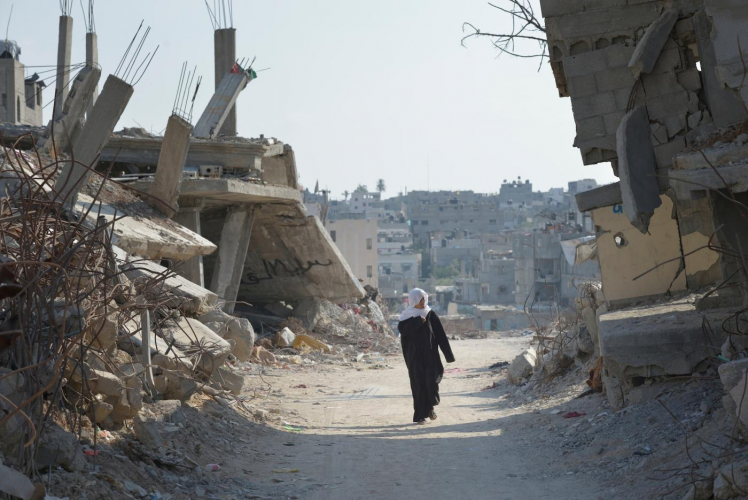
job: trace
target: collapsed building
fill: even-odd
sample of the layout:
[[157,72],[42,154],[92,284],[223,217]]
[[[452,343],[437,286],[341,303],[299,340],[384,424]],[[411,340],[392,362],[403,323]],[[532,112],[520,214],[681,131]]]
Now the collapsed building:
[[603,286],[584,317],[604,360],[602,376],[611,405],[625,405],[630,390],[651,379],[706,371],[710,362],[728,362],[741,356],[732,335],[720,350],[728,334],[740,333],[742,318],[733,308],[744,305],[745,250],[748,246],[744,224],[748,171],[748,90],[744,86],[748,72],[743,51],[748,39],[748,4],[728,0],[571,2],[564,0],[541,0],[552,70],[560,96],[570,99],[577,132],[575,143],[585,165],[609,163],[620,181],[577,194],[577,208],[592,215]]
[[[257,74],[236,57],[235,30],[224,23],[215,25],[215,92],[193,126],[192,115],[196,90],[194,72],[182,71],[174,106],[162,138],[137,129],[113,133],[154,55],[139,57],[150,30],[137,34],[119,69],[107,76],[99,94],[102,69],[98,64],[94,23],[87,18],[87,63],[68,81],[72,35],[71,2],[64,2],[60,25],[55,112],[45,127],[39,119],[24,121],[10,111],[1,127],[5,143],[0,154],[3,218],[0,224],[0,259],[4,267],[0,298],[0,466],[5,475],[8,463],[33,476],[36,470],[61,466],[76,472],[87,467],[78,441],[86,432],[94,449],[97,434],[86,430],[81,422],[119,432],[129,420],[136,438],[144,445],[163,449],[162,417],[152,417],[175,400],[183,401],[200,392],[225,400],[239,395],[245,382],[239,363],[275,365],[279,360],[266,349],[281,347],[312,355],[364,357],[361,351],[394,349],[394,337],[377,303],[367,294],[318,218],[308,215],[304,208],[293,147],[275,139],[237,137],[236,101]],[[15,45],[6,42],[0,65],[18,90],[18,74],[24,75]],[[49,404],[74,416],[64,427],[47,421]],[[41,95],[41,82],[30,85]]]

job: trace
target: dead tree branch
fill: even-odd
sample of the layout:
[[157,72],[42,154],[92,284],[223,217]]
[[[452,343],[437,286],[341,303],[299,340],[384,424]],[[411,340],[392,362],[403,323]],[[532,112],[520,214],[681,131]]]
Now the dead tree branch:
[[[463,23],[463,32],[468,34],[462,38],[461,43],[464,47],[467,39],[482,37],[488,37],[495,48],[499,49],[499,56],[505,54],[520,58],[540,58],[539,71],[544,59],[549,57],[546,31],[541,19],[536,14],[530,0],[504,0],[508,3],[508,7],[503,7],[489,2],[490,6],[508,15],[511,20],[511,30],[505,33],[484,32],[473,24],[468,22]],[[535,49],[527,50],[526,44],[536,45]]]

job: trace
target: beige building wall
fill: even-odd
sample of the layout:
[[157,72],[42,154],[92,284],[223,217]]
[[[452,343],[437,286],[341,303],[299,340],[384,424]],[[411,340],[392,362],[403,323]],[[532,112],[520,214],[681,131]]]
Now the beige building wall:
[[655,212],[651,220],[648,234],[643,234],[632,226],[624,213],[621,205],[600,208],[592,211],[592,218],[597,229],[597,240],[604,294],[607,300],[613,304],[630,302],[635,299],[660,295],[669,291],[681,291],[686,289],[686,273],[680,270],[681,260],[676,260],[668,263],[634,281],[635,278],[662,263],[682,256],[678,224],[673,215],[673,201],[666,195],[661,195],[662,204]]
[[353,219],[328,221],[326,227],[331,237],[346,260],[357,278],[362,280],[363,284],[378,288],[378,249],[377,245],[378,225],[377,220]]

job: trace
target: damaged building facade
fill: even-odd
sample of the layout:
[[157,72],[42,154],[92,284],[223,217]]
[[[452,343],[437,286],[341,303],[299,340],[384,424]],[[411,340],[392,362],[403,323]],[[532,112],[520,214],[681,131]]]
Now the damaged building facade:
[[[719,326],[730,314],[730,307],[744,303],[739,284],[746,242],[741,206],[745,201],[748,158],[746,66],[740,55],[748,40],[748,3],[726,0],[572,2],[564,0],[541,0],[553,73],[560,96],[570,99],[577,132],[575,143],[585,165],[609,163],[620,182],[581,192],[576,197],[578,210],[589,214],[594,224],[603,288],[587,321],[598,340],[604,361],[603,379],[609,399],[616,407],[626,403],[630,391],[647,378],[684,375],[703,370],[709,356],[721,354],[732,360],[730,353],[705,351],[702,324],[706,316]],[[727,334],[716,326],[713,342],[720,346]],[[696,299],[667,301],[670,296],[690,294]],[[676,318],[675,323],[665,326],[665,318]],[[720,284],[717,293],[702,294]]]

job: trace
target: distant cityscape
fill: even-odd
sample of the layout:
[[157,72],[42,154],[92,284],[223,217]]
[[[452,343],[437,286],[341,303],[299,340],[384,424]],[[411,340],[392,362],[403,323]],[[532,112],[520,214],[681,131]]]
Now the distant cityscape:
[[374,192],[362,185],[338,199],[323,191],[304,188],[304,202],[309,214],[319,217],[337,247],[362,283],[377,290],[393,315],[405,307],[408,290],[418,286],[432,294],[431,304],[437,312],[449,318],[467,318],[480,330],[498,331],[526,327],[525,307],[536,311],[569,305],[577,295],[577,288],[584,283],[600,280],[600,268],[593,251],[577,252],[580,246],[594,246],[594,229],[589,215],[578,211],[575,194],[599,187],[594,179],[585,179],[569,182],[567,188],[554,188],[544,192],[534,191],[531,181],[520,177],[515,180],[505,180],[497,193],[478,193],[471,191],[412,191],[385,198],[385,183],[380,179]]

